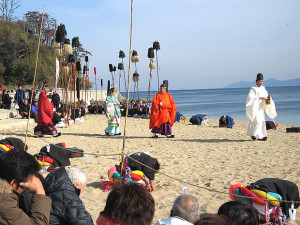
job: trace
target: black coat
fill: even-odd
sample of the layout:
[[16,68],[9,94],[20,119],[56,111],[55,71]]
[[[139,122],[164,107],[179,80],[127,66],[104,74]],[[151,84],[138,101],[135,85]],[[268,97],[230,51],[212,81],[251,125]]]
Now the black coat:
[[[248,186],[249,189],[256,189],[261,190],[267,192],[272,192],[277,193],[281,196],[283,200],[294,201],[300,201],[298,188],[296,184],[290,181],[276,178],[266,178],[259,180],[249,185]],[[288,217],[289,217],[289,211],[288,211],[291,206],[291,203],[282,202],[281,205],[283,213]],[[300,204],[296,203],[295,202],[294,207],[294,208],[298,208]]]
[[52,199],[52,202],[50,214],[50,225],[66,225],[70,224],[75,225],[92,225],[93,223],[92,219],[90,215],[86,210],[78,194],[79,190],[74,186],[69,178],[64,166],[50,173],[45,179],[43,183],[46,194],[48,196]]
[[25,112],[29,113],[30,109],[30,105],[29,104],[25,105],[26,104],[22,103],[19,105],[19,110],[21,114],[21,112]]

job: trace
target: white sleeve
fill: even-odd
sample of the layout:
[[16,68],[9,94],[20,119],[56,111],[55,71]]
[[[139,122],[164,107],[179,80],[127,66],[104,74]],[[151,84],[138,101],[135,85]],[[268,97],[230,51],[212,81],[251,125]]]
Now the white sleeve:
[[272,119],[274,119],[277,115],[275,104],[273,100],[271,98],[271,103],[269,104],[265,104],[265,111],[268,116]]
[[253,121],[258,110],[259,102],[259,98],[255,90],[256,89],[252,87],[249,92],[246,102],[246,114],[247,118],[251,121]]

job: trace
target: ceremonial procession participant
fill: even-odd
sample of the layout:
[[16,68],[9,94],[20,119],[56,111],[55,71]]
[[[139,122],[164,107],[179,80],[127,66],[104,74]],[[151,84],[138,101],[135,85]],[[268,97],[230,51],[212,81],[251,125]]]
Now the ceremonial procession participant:
[[121,135],[120,130],[120,125],[121,113],[119,105],[121,105],[120,104],[117,97],[116,96],[116,90],[115,88],[111,88],[109,92],[109,97],[108,95],[105,101],[106,115],[106,116],[108,119],[108,126],[105,130],[106,135],[110,136],[117,135]]
[[174,123],[176,113],[177,109],[173,98],[166,90],[166,86],[167,85],[163,84],[160,87],[160,92],[155,95],[153,99],[152,103],[149,128],[153,130],[150,131],[153,133],[153,138],[157,138],[158,137],[157,133],[162,134],[160,135],[165,135],[169,138],[174,138],[174,135],[172,135],[172,126]]
[[257,87],[251,87],[247,98],[246,105],[246,115],[249,120],[249,123],[247,135],[251,136],[252,140],[256,140],[256,139],[264,141],[268,140],[267,139],[267,133],[265,121],[265,111],[269,117],[273,119],[277,116],[275,105],[273,101],[267,91],[263,85],[263,74],[259,73],[257,74],[256,83]]
[[152,157],[148,154],[143,152],[138,152],[129,156],[128,161],[128,167],[132,170],[130,171],[138,170],[142,171],[144,174],[149,180],[150,185],[151,187],[151,191],[155,191],[156,189],[155,174],[157,170],[158,172],[160,168],[160,164],[157,159]]
[[43,90],[40,94],[39,96],[38,107],[38,124],[35,128],[34,131],[35,135],[39,137],[43,137],[45,135],[51,135],[54,137],[60,136],[61,134],[60,132],[58,133],[56,128],[53,125],[52,119],[53,117],[53,106],[49,101],[47,97],[47,93],[49,92],[49,86],[46,84],[43,85]]

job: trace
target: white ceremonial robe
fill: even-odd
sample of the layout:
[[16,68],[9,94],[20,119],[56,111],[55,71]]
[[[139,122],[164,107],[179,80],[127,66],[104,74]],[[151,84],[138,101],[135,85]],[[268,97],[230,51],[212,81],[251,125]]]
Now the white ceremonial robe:
[[276,110],[275,108],[275,104],[271,98],[271,104],[267,105],[264,100],[258,98],[263,97],[267,98],[268,97],[268,93],[263,85],[260,87],[251,87],[251,88],[248,95],[246,103],[246,115],[249,120],[249,123],[247,135],[256,137],[257,139],[261,139],[265,137],[267,137],[267,133],[265,121],[265,111],[269,117],[273,119],[277,116]]

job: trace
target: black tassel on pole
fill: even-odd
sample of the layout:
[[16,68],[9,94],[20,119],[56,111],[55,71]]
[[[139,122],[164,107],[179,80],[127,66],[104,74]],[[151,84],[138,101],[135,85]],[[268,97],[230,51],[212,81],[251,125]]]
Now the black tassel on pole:
[[119,58],[123,58],[121,59],[125,58],[125,54],[121,49],[119,52]]
[[77,61],[76,64],[76,71],[80,72],[81,70],[81,65],[80,61]]
[[108,80],[107,89],[107,96],[109,96],[110,86],[110,80]]
[[156,51],[156,55],[157,69],[157,73],[158,87],[158,91],[160,90],[159,75],[159,71],[158,58],[157,51],[160,50],[160,45],[158,41],[154,41],[153,44],[153,49],[157,50]]

